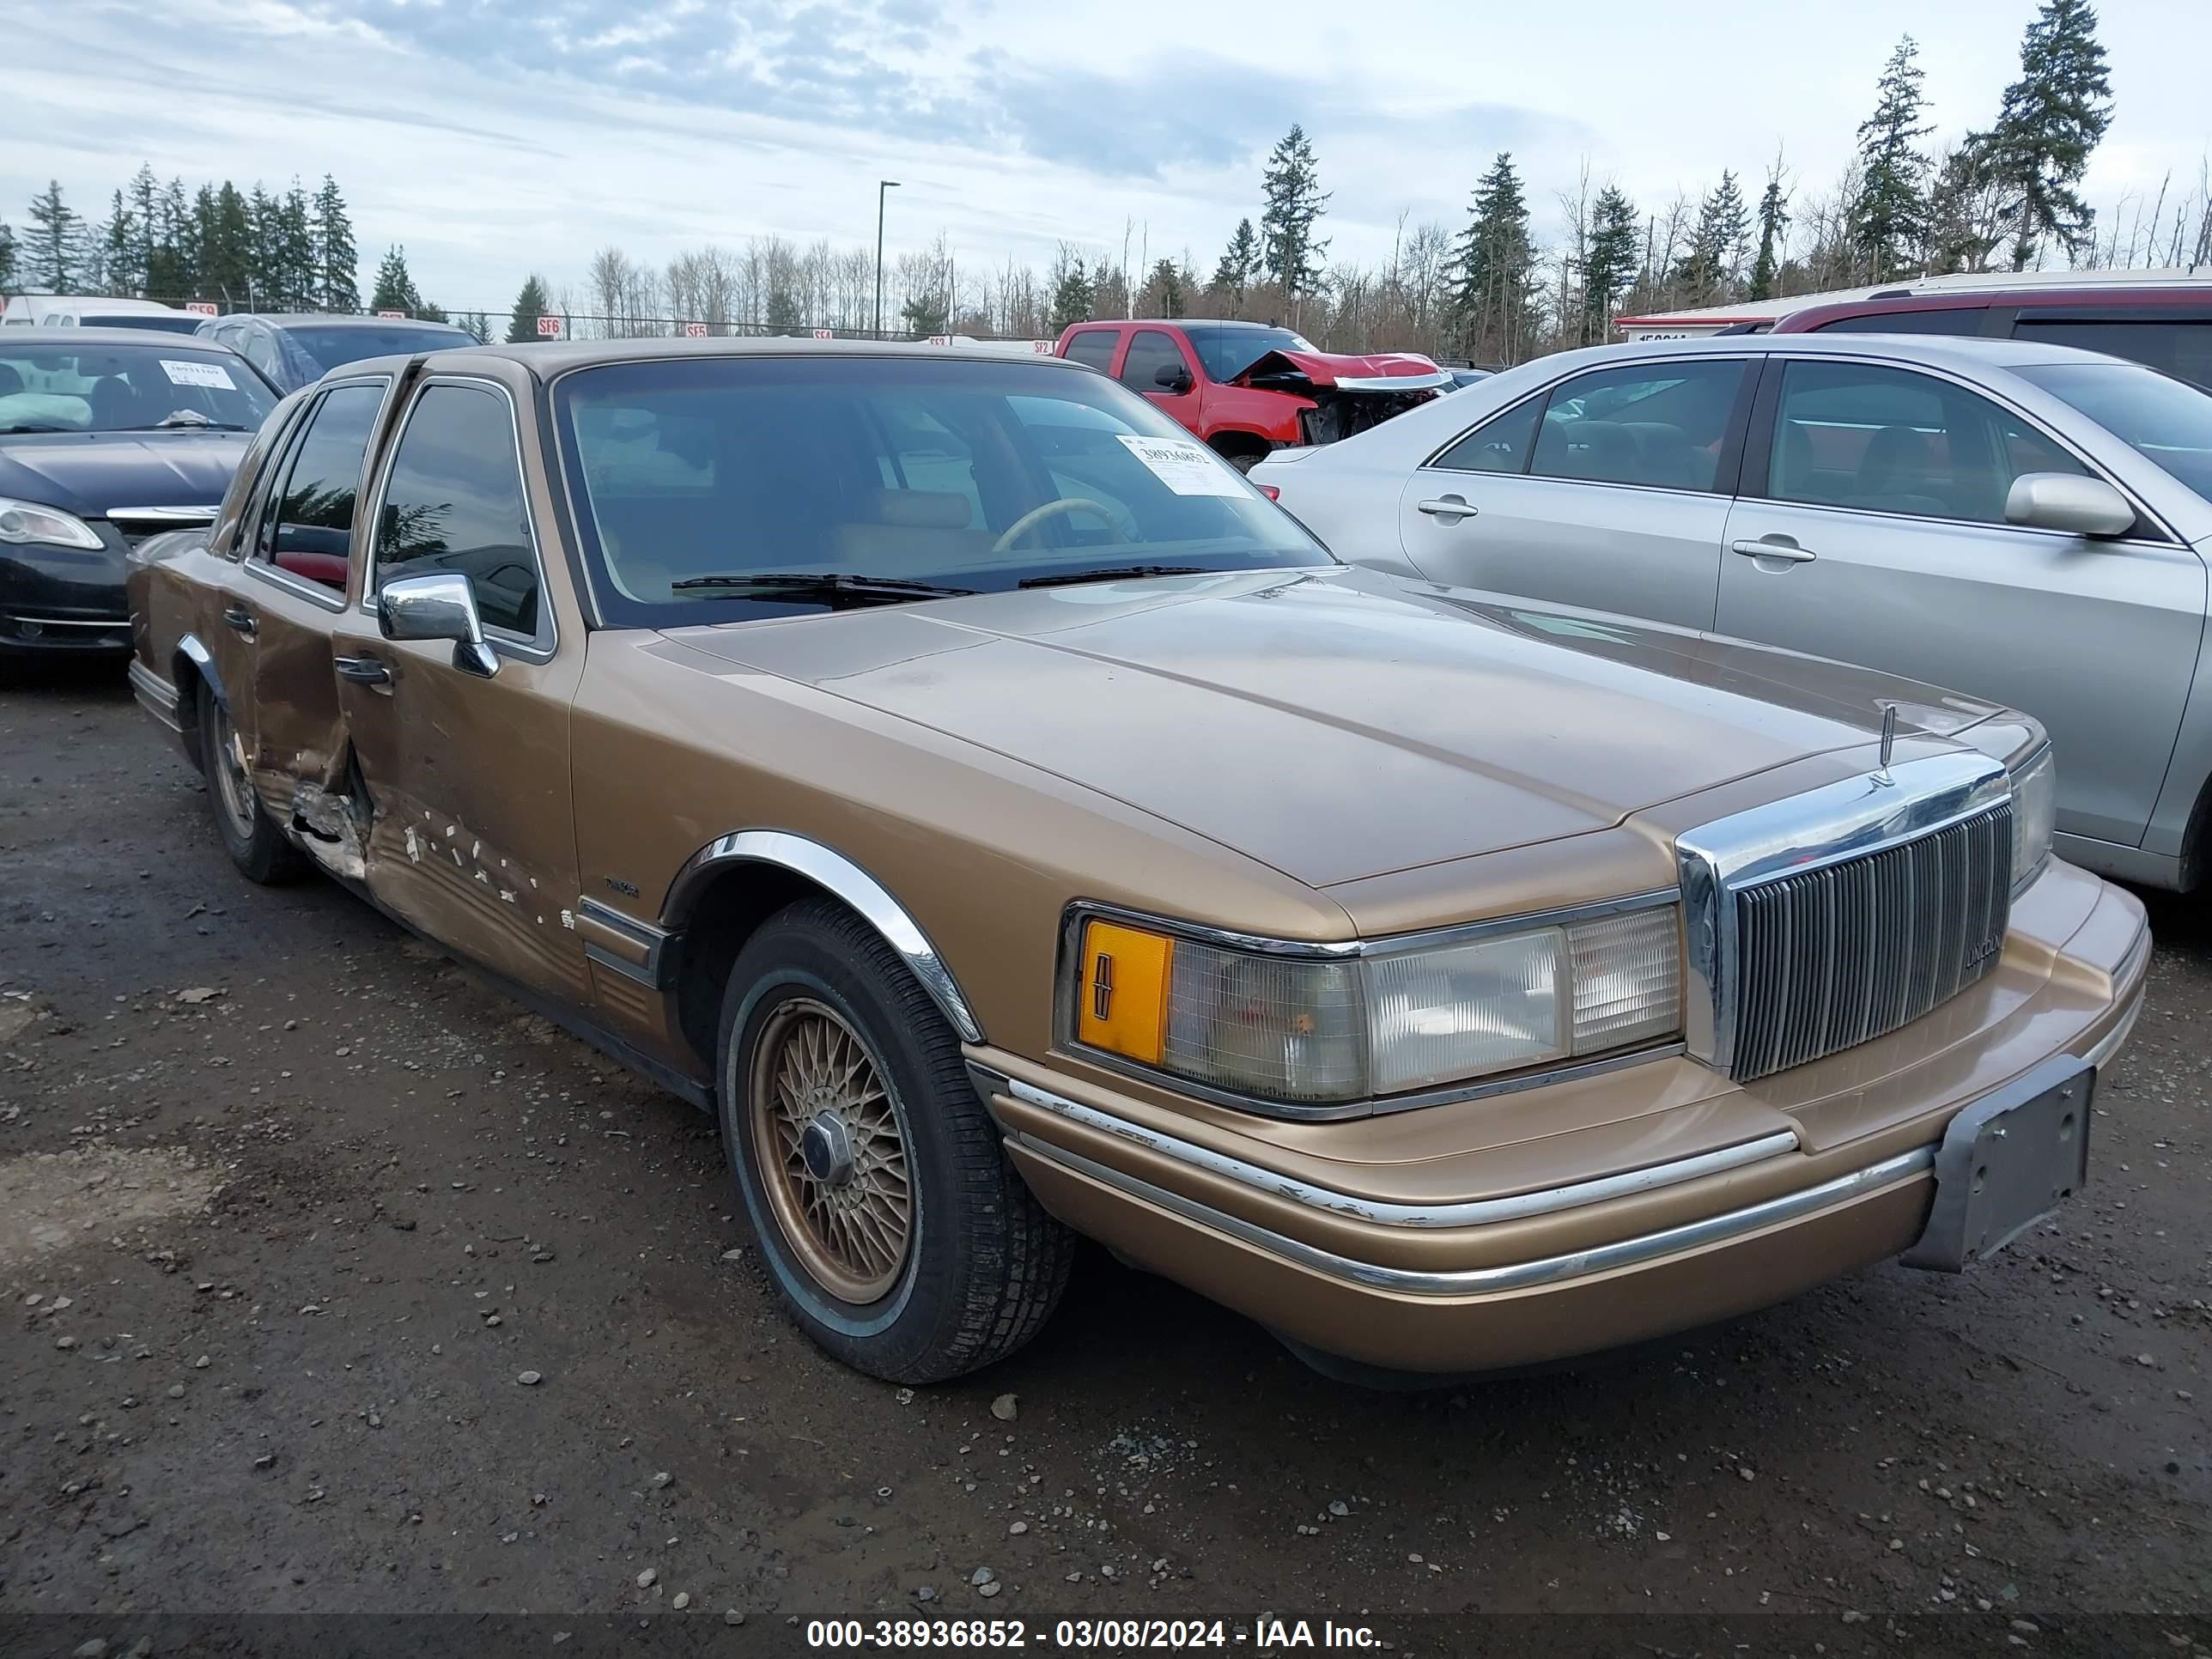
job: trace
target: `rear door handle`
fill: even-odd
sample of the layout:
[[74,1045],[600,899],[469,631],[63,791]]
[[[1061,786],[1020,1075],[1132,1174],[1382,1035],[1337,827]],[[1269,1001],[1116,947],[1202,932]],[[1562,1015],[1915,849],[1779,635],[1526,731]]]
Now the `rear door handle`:
[[255,637],[258,625],[254,613],[248,608],[241,605],[233,604],[223,611],[223,621],[242,636],[250,640]]
[[359,684],[372,685],[388,684],[391,679],[389,671],[381,661],[373,657],[341,657],[334,658],[334,669],[342,678]]
[[1739,539],[1731,543],[1730,550],[1738,555],[1757,558],[1768,558],[1795,563],[1810,562],[1817,557],[1816,554],[1789,542],[1759,539]]
[[1417,502],[1417,510],[1425,515],[1449,520],[1475,516],[1480,510],[1458,495],[1448,495],[1441,499],[1423,500]]

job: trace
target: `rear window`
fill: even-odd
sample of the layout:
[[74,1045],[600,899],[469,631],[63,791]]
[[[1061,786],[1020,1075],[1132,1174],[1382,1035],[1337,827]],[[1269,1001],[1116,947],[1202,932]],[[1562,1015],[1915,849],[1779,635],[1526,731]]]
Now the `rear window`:
[[2015,321],[2014,337],[2094,351],[2141,363],[2199,386],[2212,389],[2212,313],[2202,319],[2067,319],[2023,313]]
[[2012,372],[2061,399],[2123,441],[2209,501],[2212,503],[2212,393],[2139,366],[2075,363],[2020,367]]
[[284,328],[283,332],[321,371],[373,357],[453,349],[475,343],[463,331],[450,328],[392,324],[380,326],[338,327],[295,326]]
[[554,392],[569,485],[597,592],[611,622],[630,626],[676,626],[822,609],[830,600],[762,591],[757,578],[853,579],[988,592],[1140,565],[1215,571],[1310,568],[1334,562],[1295,523],[1155,406],[1105,379],[1021,362],[793,357],[664,359],[575,370],[558,380]]
[[15,346],[0,338],[0,433],[149,431],[210,427],[240,430],[256,429],[277,401],[259,378],[234,355],[185,341],[79,349]]

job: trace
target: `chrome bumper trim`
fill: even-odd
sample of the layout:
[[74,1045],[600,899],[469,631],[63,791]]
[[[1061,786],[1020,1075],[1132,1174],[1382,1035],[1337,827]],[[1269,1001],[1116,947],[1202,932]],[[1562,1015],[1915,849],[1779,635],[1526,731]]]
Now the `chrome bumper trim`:
[[1922,1175],[1933,1168],[1936,1147],[1924,1146],[1819,1184],[1721,1215],[1571,1254],[1490,1267],[1443,1272],[1402,1269],[1352,1260],[1272,1231],[1024,1134],[1009,1135],[1010,1144],[1076,1174],[1079,1174],[1276,1256],[1343,1283],[1387,1292],[1443,1297],[1492,1294],[1589,1278],[1737,1238],[1774,1225],[1800,1218]]
[[1076,1102],[1018,1079],[988,1073],[988,1086],[1060,1118],[1268,1195],[1369,1223],[1411,1229],[1440,1229],[1487,1224],[1557,1212],[1659,1188],[1790,1153],[1800,1145],[1795,1130],[1784,1130],[1720,1150],[1585,1182],[1498,1198],[1425,1206],[1405,1205],[1375,1200],[1298,1180]]
[[178,711],[179,694],[175,688],[135,659],[129,665],[128,678],[137,701],[155,718],[174,732],[181,734],[181,720]]
[[2110,1063],[2131,1035],[2134,1026],[2142,1010],[2145,994],[2139,990],[2118,1024],[2082,1057],[2087,1065],[2100,1071]]

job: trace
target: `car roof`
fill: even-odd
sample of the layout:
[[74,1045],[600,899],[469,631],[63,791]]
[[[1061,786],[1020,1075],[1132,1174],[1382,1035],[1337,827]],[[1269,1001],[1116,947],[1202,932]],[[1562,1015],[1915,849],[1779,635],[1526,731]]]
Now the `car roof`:
[[1669,357],[1774,354],[1896,360],[1901,352],[1914,361],[1971,371],[2073,362],[2124,362],[2104,354],[2025,339],[1903,333],[1852,332],[1847,333],[1773,333],[1737,336],[1709,336],[1671,341],[1647,341],[1594,347],[1577,355],[1595,364],[1626,358],[1642,361]]
[[1188,331],[1291,331],[1285,325],[1248,319],[1188,318],[1134,318],[1117,319],[1109,318],[1088,320],[1071,325],[1073,329],[1132,327],[1135,326],[1177,328]]
[[281,327],[305,326],[330,327],[390,328],[398,325],[465,334],[465,331],[453,324],[428,319],[385,318],[344,313],[232,313],[209,321],[254,320]]
[[[825,341],[784,337],[726,337],[696,338],[622,338],[599,341],[501,343],[440,349],[442,368],[486,357],[519,363],[543,380],[576,368],[616,363],[676,358],[805,357],[951,360],[1005,365],[1017,362],[1061,372],[1091,374],[1090,368],[1042,353],[1013,354],[981,345],[931,345],[918,342]],[[347,374],[410,361],[414,354],[396,354],[344,366]]]
[[1835,319],[1940,310],[1997,309],[2030,313],[2057,308],[2092,307],[2130,310],[2201,306],[2212,302],[2212,278],[2198,283],[2130,284],[2085,281],[2075,286],[2010,290],[1991,289],[1887,291],[1880,295],[1829,301],[1794,310],[1777,322],[1778,331],[1812,331]]
[[72,344],[133,345],[171,350],[187,349],[231,354],[228,345],[192,334],[158,331],[138,328],[104,328],[94,326],[11,325],[0,330],[0,349],[15,344],[52,347]]

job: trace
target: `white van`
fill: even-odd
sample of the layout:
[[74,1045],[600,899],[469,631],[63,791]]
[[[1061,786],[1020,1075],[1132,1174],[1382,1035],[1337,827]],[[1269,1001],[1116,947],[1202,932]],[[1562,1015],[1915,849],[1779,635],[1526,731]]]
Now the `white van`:
[[191,334],[204,319],[202,314],[148,301],[110,297],[29,294],[10,297],[0,319],[0,326],[15,325],[118,327]]

